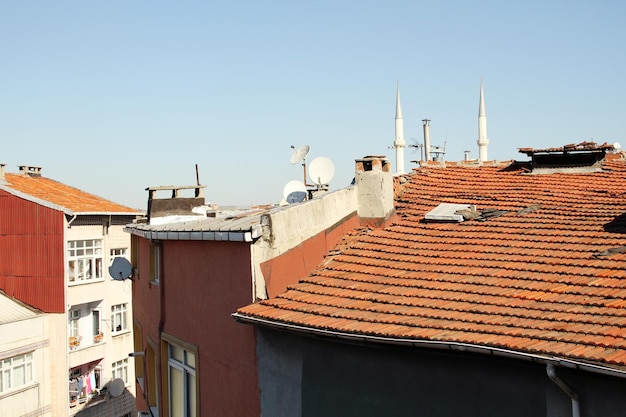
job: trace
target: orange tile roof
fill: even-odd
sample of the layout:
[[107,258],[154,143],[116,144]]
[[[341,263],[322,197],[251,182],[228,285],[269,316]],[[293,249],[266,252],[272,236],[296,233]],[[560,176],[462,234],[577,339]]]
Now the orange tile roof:
[[[326,331],[416,341],[433,341],[483,346],[534,355],[544,355],[611,366],[626,366],[626,208],[626,161],[622,158],[604,162],[602,172],[531,175],[528,164],[516,163],[498,166],[478,166],[450,164],[444,167],[432,164],[415,170],[396,199],[397,217],[391,224],[381,229],[363,229],[346,238],[341,251],[328,257],[317,271],[278,297],[240,308],[238,316]],[[424,222],[424,215],[441,203],[474,204],[478,211],[490,208],[507,212],[498,216],[456,223]]]
[[5,183],[0,183],[2,186],[70,210],[76,213],[105,213],[138,214],[140,211],[113,202],[45,177],[31,176],[20,174],[15,174],[5,173]]

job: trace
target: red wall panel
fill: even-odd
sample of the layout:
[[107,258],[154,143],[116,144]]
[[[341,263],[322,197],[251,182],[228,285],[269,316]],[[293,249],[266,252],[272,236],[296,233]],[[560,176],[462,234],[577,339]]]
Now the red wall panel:
[[60,313],[65,311],[64,288],[64,213],[15,196],[0,189],[0,288],[8,295],[45,312]]

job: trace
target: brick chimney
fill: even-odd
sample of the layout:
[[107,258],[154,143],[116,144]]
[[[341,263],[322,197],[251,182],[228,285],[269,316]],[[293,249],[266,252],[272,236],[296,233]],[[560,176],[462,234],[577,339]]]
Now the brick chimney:
[[20,166],[19,167],[19,174],[24,175],[26,175],[32,177],[41,177],[41,172],[42,168],[41,167],[22,165]]
[[356,165],[355,182],[357,190],[358,208],[358,214],[361,219],[366,220],[374,220],[378,222],[389,218],[394,211],[393,177],[391,171],[391,165],[385,156],[368,156],[356,160]]

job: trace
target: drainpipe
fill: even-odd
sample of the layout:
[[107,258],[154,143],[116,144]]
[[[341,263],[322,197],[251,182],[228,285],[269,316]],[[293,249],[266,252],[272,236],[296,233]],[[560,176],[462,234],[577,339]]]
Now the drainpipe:
[[578,394],[571,389],[566,383],[557,376],[555,368],[553,364],[548,363],[546,369],[547,374],[551,381],[552,381],[571,398],[572,404],[572,417],[580,417],[579,398]]

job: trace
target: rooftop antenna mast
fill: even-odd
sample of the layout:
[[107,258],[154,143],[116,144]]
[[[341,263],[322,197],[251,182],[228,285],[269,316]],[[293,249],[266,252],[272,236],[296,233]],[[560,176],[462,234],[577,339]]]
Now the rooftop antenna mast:
[[196,162],[195,166],[196,176],[196,180],[198,188],[195,189],[195,197],[199,197],[200,191],[199,185],[200,187],[199,172],[198,165]]
[[290,162],[294,165],[301,161],[302,161],[303,171],[303,177],[305,186],[309,186],[311,184],[307,184],[306,157],[310,150],[310,145],[305,145],[295,150],[295,147],[291,144],[292,154]]

